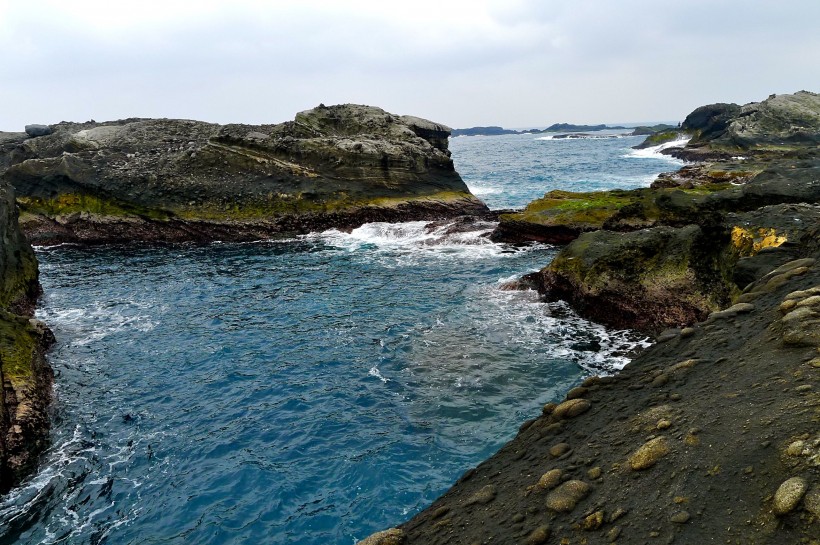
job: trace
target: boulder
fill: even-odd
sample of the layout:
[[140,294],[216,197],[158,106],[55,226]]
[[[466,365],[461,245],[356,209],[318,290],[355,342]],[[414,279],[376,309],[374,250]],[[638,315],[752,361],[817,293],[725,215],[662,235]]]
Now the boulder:
[[47,125],[37,124],[25,125],[25,133],[31,137],[37,137],[49,135],[53,133],[53,131],[51,127]]

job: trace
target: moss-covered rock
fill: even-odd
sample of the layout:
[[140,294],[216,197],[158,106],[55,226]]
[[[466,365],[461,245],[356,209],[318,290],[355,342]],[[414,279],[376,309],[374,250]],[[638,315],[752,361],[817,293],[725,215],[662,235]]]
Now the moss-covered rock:
[[40,289],[37,263],[32,249],[19,229],[13,191],[7,183],[0,182],[0,288],[0,383],[2,390],[0,397],[0,494],[16,483],[30,471],[36,462],[36,457],[46,444],[49,425],[47,411],[51,390],[51,370],[42,356],[52,337],[45,325],[30,318]]
[[488,211],[485,205],[472,195],[454,168],[447,146],[450,128],[412,116],[397,116],[375,107],[348,105],[315,108],[298,114],[294,121],[275,125],[217,125],[187,120],[130,119],[106,123],[62,123],[52,126],[52,134],[20,141],[12,148],[0,146],[0,172],[16,187],[24,217],[23,228],[38,242],[80,241],[209,239],[240,240],[279,233],[347,225],[350,221],[432,219]]
[[732,287],[723,275],[723,255],[720,239],[724,234],[718,231],[706,233],[695,224],[680,228],[660,227],[627,233],[617,233],[603,230],[584,234],[561,251],[551,264],[541,272],[542,280],[540,291],[551,299],[566,299],[584,315],[616,327],[631,327],[648,331],[656,331],[665,327],[686,325],[700,320],[729,301]]

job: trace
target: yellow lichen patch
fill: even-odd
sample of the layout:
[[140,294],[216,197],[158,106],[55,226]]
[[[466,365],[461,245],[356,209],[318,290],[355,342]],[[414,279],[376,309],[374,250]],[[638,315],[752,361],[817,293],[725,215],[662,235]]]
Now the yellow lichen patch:
[[756,254],[765,248],[778,247],[787,241],[787,237],[783,235],[779,235],[774,228],[746,228],[738,226],[734,226],[732,230],[732,244],[741,256],[751,256]]

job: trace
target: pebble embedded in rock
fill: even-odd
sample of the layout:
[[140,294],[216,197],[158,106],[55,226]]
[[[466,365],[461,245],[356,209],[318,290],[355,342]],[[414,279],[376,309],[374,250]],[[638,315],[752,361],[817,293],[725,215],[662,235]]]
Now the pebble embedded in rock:
[[671,427],[672,423],[670,420],[666,419],[662,419],[658,421],[656,425],[656,429],[661,430]]
[[559,469],[552,469],[542,475],[537,484],[538,487],[549,490],[553,488],[559,484],[561,480],[562,475],[562,471]]
[[550,533],[550,529],[548,525],[542,525],[532,531],[528,537],[525,541],[526,545],[540,545],[546,543],[549,538]]
[[687,511],[683,510],[675,513],[670,517],[670,521],[674,523],[681,524],[685,524],[691,517]]
[[582,528],[587,531],[591,531],[599,529],[603,525],[605,518],[604,511],[600,510],[589,515],[583,520],[582,524]]
[[571,449],[570,445],[566,443],[558,443],[550,448],[549,452],[551,456],[555,457],[559,457],[567,452]]
[[588,392],[587,388],[580,386],[570,389],[566,396],[566,399],[569,400],[581,398]]
[[633,470],[641,470],[649,468],[656,464],[658,460],[667,455],[671,450],[669,446],[668,441],[665,436],[660,436],[649,441],[643,445],[629,457],[629,461],[630,465]]
[[781,484],[775,493],[773,501],[775,514],[780,515],[787,514],[795,508],[803,497],[807,490],[808,484],[806,480],[800,477],[792,477]]
[[792,442],[787,448],[786,453],[790,456],[798,456],[802,453],[804,446],[804,442],[800,440]]
[[555,418],[572,418],[584,413],[589,409],[591,405],[589,401],[582,399],[572,399],[559,404],[552,413]]
[[361,541],[360,541],[355,545],[402,545],[406,539],[406,535],[402,530],[395,528],[375,533]]
[[617,520],[623,516],[628,512],[627,510],[621,507],[619,507],[615,509],[615,511],[610,515],[609,522],[611,523]]
[[559,512],[571,512],[576,507],[577,503],[588,495],[591,489],[590,485],[582,481],[576,480],[569,480],[564,483],[547,495],[546,504],[547,508]]
[[602,468],[600,467],[594,467],[587,471],[587,475],[590,479],[594,480],[599,478],[602,474]]
[[820,521],[820,487],[815,486],[807,492],[803,500],[805,508],[816,517]]
[[620,526],[615,526],[608,531],[606,535],[608,542],[613,543],[617,540],[620,535],[622,530]]
[[487,504],[494,500],[497,494],[496,486],[490,484],[483,487],[468,499],[465,503],[467,506],[475,504]]

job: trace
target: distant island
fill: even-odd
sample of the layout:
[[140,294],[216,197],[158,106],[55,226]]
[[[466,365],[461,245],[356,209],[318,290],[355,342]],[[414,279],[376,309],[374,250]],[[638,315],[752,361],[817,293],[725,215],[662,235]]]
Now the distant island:
[[605,130],[621,130],[634,129],[630,135],[648,135],[675,128],[675,125],[663,124],[659,124],[650,126],[628,127],[617,125],[608,125],[604,124],[590,125],[585,125],[565,123],[556,123],[544,129],[532,129],[520,130],[506,129],[499,126],[481,126],[452,130],[451,136],[493,136],[511,134],[537,134],[559,132],[569,133],[602,131]]

